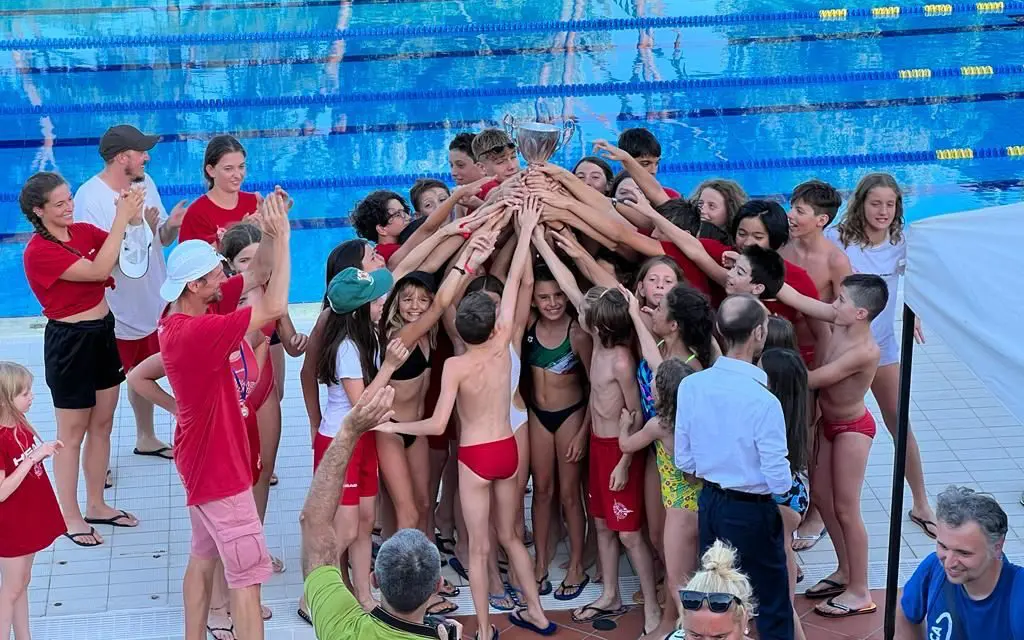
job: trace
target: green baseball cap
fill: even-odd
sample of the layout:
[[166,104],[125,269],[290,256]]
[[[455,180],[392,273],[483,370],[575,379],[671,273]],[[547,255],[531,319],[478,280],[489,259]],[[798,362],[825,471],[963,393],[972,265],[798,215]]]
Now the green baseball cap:
[[348,267],[337,274],[331,281],[328,287],[327,294],[328,303],[333,312],[339,314],[348,313],[383,296],[389,292],[393,286],[394,280],[390,271],[382,268],[369,273],[354,267]]

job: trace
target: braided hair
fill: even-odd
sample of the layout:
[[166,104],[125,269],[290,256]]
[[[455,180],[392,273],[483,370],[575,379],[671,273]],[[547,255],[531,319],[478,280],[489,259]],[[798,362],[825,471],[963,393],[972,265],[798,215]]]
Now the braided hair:
[[83,257],[80,252],[56,238],[44,225],[39,215],[35,212],[35,208],[41,208],[46,205],[53,191],[67,183],[59,174],[51,172],[38,172],[29,178],[25,183],[19,195],[19,205],[28,222],[33,226],[35,233],[44,239],[57,244],[78,256]]

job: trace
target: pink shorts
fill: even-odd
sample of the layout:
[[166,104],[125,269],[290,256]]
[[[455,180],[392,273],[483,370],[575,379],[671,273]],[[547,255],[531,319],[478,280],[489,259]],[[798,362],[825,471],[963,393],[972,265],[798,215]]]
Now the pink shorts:
[[831,423],[827,421],[822,417],[821,422],[824,436],[829,442],[833,441],[836,436],[842,433],[857,433],[865,435],[872,439],[876,436],[876,425],[872,415],[866,408],[862,417],[854,421],[845,423]]
[[[346,506],[357,506],[362,498],[375,497],[378,492],[379,476],[375,432],[371,431],[361,435],[357,441],[350,458],[341,495],[339,499],[339,505]],[[314,441],[314,451],[313,466],[314,474],[327,450],[334,439],[318,432]]]
[[240,589],[265,583],[272,576],[272,565],[263,530],[251,490],[234,496],[189,507],[192,530],[191,554],[199,558],[210,560],[220,557],[223,563],[227,584],[230,589]]

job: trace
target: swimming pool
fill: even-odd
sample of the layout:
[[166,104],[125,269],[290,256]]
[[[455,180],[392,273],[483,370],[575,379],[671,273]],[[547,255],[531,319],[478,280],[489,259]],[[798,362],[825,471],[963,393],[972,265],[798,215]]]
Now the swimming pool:
[[880,10],[869,0],[848,0],[825,13],[817,2],[626,0],[219,0],[5,0],[0,11],[0,195],[6,213],[0,221],[0,316],[26,316],[40,311],[24,280],[21,258],[29,226],[16,206],[17,191],[28,176],[39,169],[60,170],[75,187],[102,168],[95,146],[105,128],[123,121],[163,137],[148,166],[169,207],[203,192],[200,169],[206,140],[216,133],[233,132],[249,150],[249,190],[283,182],[296,198],[292,301],[312,301],[321,297],[324,259],[335,243],[352,236],[346,217],[359,197],[380,186],[406,192],[416,175],[447,174],[446,148],[453,134],[499,121],[504,114],[577,119],[579,134],[555,159],[566,165],[588,152],[592,141],[641,124],[655,132],[664,147],[662,183],[684,192],[714,174],[736,179],[753,195],[779,196],[806,178],[819,177],[849,191],[867,170],[889,171],[906,187],[909,219],[1021,200],[1024,144],[1024,2],[954,5],[892,4],[899,9]]

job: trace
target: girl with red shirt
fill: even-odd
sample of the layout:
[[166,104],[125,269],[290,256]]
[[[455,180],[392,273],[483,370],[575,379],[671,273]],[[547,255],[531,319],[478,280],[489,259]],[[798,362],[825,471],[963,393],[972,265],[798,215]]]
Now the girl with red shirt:
[[[68,450],[54,462],[54,475],[69,537],[77,546],[94,547],[104,541],[91,525],[103,524],[121,527],[138,527],[135,516],[105,504],[103,494],[109,461],[113,416],[119,396],[119,386],[124,377],[114,335],[114,319],[105,300],[105,289],[114,285],[110,276],[119,257],[121,240],[130,221],[140,225],[145,194],[140,190],[123,191],[117,203],[114,222],[109,234],[89,224],[73,222],[74,204],[68,184],[56,173],[42,172],[34,175],[24,184],[18,200],[23,213],[35,230],[22,256],[27,280],[48,319],[44,335],[45,376],[55,407],[58,437]],[[84,467],[87,496],[86,512],[84,518],[77,501],[79,462],[86,441]]]
[[208,192],[196,200],[188,207],[179,232],[179,242],[191,239],[201,239],[217,247],[221,236],[229,226],[257,212],[258,200],[256,194],[241,191],[241,185],[246,176],[246,151],[236,138],[228,134],[213,137],[208,144],[204,158],[203,176],[209,187]]
[[28,597],[27,593],[35,553],[50,546],[56,538],[66,531],[64,521],[42,462],[64,446],[59,440],[38,444],[38,435],[24,416],[33,402],[32,374],[23,366],[9,362],[0,362],[0,521],[8,524],[0,529],[0,638],[9,638],[13,629],[16,640],[26,640],[30,637]]

